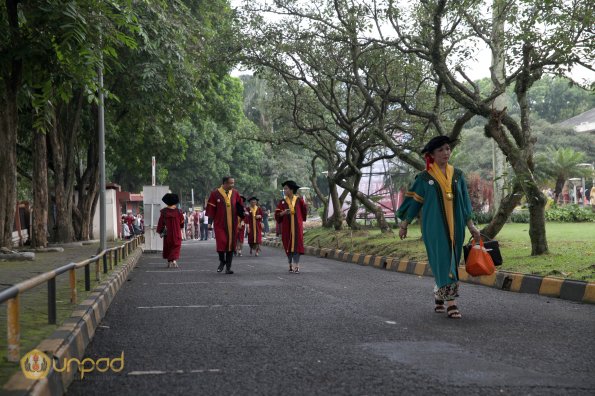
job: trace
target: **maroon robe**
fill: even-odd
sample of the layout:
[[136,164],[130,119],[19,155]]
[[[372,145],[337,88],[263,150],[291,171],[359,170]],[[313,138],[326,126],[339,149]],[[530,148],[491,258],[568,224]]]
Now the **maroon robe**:
[[[248,242],[251,246],[257,244],[261,244],[262,240],[262,224],[263,219],[262,218],[263,214],[262,209],[258,207],[255,215],[253,215],[250,207],[248,207],[246,211],[245,219],[244,221],[248,228]],[[256,217],[260,215],[260,218],[256,218]]]
[[245,236],[246,225],[241,225],[241,221],[243,221],[245,216],[240,219],[241,220],[239,224],[238,225],[237,242],[242,243],[244,242]]
[[275,212],[275,218],[280,225],[283,245],[287,254],[294,253],[304,254],[303,229],[303,223],[307,217],[307,207],[304,201],[301,197],[297,197],[292,222],[291,215],[280,215],[283,211],[290,208],[285,199],[281,200],[278,205]]
[[161,234],[165,226],[166,229],[166,235],[163,244],[163,258],[172,261],[179,259],[182,240],[181,230],[184,228],[184,218],[182,213],[179,209],[163,208],[160,212],[160,216],[157,228],[157,233]]
[[236,238],[238,226],[238,216],[243,216],[243,202],[237,190],[231,189],[230,204],[227,208],[225,197],[221,194],[224,189],[220,188],[212,191],[208,200],[206,211],[209,219],[213,219],[213,223],[216,242],[216,250],[219,252],[231,252],[235,251],[236,243]]

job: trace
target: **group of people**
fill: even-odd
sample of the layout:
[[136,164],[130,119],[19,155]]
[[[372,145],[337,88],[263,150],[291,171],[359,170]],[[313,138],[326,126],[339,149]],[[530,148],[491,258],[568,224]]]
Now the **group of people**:
[[[453,142],[446,136],[439,136],[430,140],[422,150],[426,163],[426,169],[417,175],[396,214],[400,221],[399,235],[401,239],[407,238],[408,225],[419,216],[423,232],[423,239],[434,278],[434,312],[447,314],[447,318],[460,319],[462,315],[455,301],[459,294],[459,276],[458,269],[465,237],[465,226],[469,229],[474,240],[478,242],[482,236],[473,222],[471,202],[463,172],[448,163]],[[256,197],[249,198],[250,206],[247,212],[244,208],[244,200],[235,188],[233,177],[224,177],[221,186],[210,193],[205,214],[213,224],[219,261],[217,272],[234,273],[231,269],[234,252],[237,252],[238,232],[243,225],[248,227],[248,242],[252,250],[259,254],[262,235],[261,230],[263,212]],[[307,205],[297,194],[299,187],[294,181],[288,180],[283,183],[284,198],[279,201],[275,211],[275,219],[279,225],[284,249],[288,260],[290,273],[300,273],[300,257],[304,254],[303,225],[307,216]],[[183,214],[173,204],[178,202],[176,194],[167,194],[162,198],[168,206],[162,210],[157,231],[184,226]],[[168,260],[168,265],[177,266],[181,242],[181,232],[168,233],[165,237],[163,257]]]
[[138,235],[144,233],[144,222],[143,218],[141,214],[133,215],[132,210],[128,210],[126,215],[122,215],[121,219],[122,237],[124,239],[130,239],[134,235]]
[[195,207],[194,211],[191,209],[189,209],[188,214],[184,213],[185,229],[187,231],[182,233],[182,239],[185,240],[208,240],[210,232],[209,223],[209,219],[207,215],[205,210],[201,210]]
[[[222,185],[211,192],[203,214],[197,216],[199,221],[207,225],[207,231],[212,225],[219,261],[217,272],[234,273],[231,268],[234,255],[241,255],[245,237],[252,253],[259,257],[263,233],[268,231],[268,213],[259,206],[259,199],[255,196],[245,199],[235,188],[235,179],[229,175],[222,179]],[[307,207],[304,200],[296,194],[299,188],[296,182],[289,180],[281,184],[284,188],[284,199],[279,201],[275,213],[275,219],[281,226],[281,234],[291,273],[299,273],[300,256],[304,254],[303,231],[303,224],[307,216]],[[176,194],[168,193],[162,199],[166,206],[160,213],[157,231],[164,239],[163,258],[167,260],[167,267],[179,268],[178,262],[187,216],[178,209],[179,198]],[[249,203],[248,207],[244,207],[245,201]]]

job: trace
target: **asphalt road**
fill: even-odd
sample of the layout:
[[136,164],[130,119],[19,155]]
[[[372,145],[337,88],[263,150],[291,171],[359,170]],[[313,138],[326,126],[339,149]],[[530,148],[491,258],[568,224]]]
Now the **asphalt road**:
[[468,395],[551,395],[595,395],[595,306],[532,295],[504,292],[481,286],[462,284],[458,303],[464,319],[454,320],[433,312],[432,279],[306,256],[302,257],[301,274],[290,274],[281,249],[264,248],[261,257],[239,257],[234,259],[234,275],[215,273],[218,262],[213,241],[187,241],[182,247],[181,270],[167,269],[158,254],[144,254],[125,286],[119,291],[85,355],[94,359],[119,356],[124,351],[125,365],[121,372],[92,372],[71,385],[69,395],[345,395],[447,394]]

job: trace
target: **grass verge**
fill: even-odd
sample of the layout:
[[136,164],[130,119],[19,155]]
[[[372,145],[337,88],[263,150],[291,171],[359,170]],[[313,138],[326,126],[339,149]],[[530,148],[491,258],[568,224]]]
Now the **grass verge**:
[[[549,254],[538,256],[531,256],[531,244],[528,232],[528,224],[508,223],[496,238],[500,243],[504,264],[498,269],[545,276],[554,276],[576,280],[595,281],[595,223],[547,223],[546,230],[549,250]],[[408,239],[399,240],[397,229],[391,234],[381,234],[379,230],[337,231],[331,229],[317,228],[307,230],[304,235],[305,245],[332,248],[353,252],[412,259],[413,260],[427,260],[419,226],[410,225],[408,235]],[[471,236],[467,233],[467,239]]]

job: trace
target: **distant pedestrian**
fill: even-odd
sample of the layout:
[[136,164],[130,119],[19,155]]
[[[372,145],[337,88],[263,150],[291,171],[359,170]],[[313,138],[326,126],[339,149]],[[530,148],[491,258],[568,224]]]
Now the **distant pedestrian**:
[[255,256],[259,256],[260,250],[260,245],[262,242],[262,232],[263,210],[258,205],[258,198],[254,196],[248,199],[250,205],[246,213],[245,221],[248,231],[248,243],[250,247],[250,255],[255,251]]
[[590,193],[590,203],[592,211],[593,212],[595,212],[595,185],[591,188]]
[[209,218],[206,213],[206,211],[204,208],[200,213],[200,226],[201,240],[208,240],[209,236],[209,227],[208,229],[209,223]]
[[199,208],[195,208],[195,211],[193,215],[194,234],[193,237],[196,241],[200,239],[200,219]]
[[262,214],[263,231],[265,238],[270,231],[269,223],[270,211],[270,210],[265,207]]
[[219,188],[212,191],[208,200],[207,207],[207,215],[213,224],[216,242],[216,247],[219,257],[219,264],[217,272],[222,272],[223,268],[226,267],[226,274],[233,274],[231,267],[236,244],[236,237],[238,224],[243,218],[244,209],[243,202],[238,191],[234,189],[235,180],[232,176],[227,176],[222,179],[222,184]]
[[182,231],[184,227],[184,220],[182,212],[176,206],[179,202],[179,198],[177,194],[168,193],[163,196],[162,200],[168,207],[161,209],[157,229],[157,233],[159,233],[163,239],[163,258],[167,260],[167,268],[179,268],[177,261],[179,259],[182,241]]
[[278,203],[275,213],[275,218],[280,228],[283,245],[289,262],[289,272],[299,274],[299,266],[300,256],[304,254],[303,227],[303,223],[307,217],[307,207],[303,199],[296,194],[300,187],[293,180],[289,180],[282,183],[285,198]]
[[190,209],[186,217],[186,224],[187,222],[186,229],[186,233],[187,239],[188,239],[192,240],[194,235],[194,218],[193,213]]
[[[446,136],[439,136],[430,140],[422,150],[426,160],[426,170],[418,175],[407,193],[403,202],[396,214],[401,220],[399,235],[401,239],[406,238],[408,224],[415,219],[423,208],[422,223],[423,237],[430,266],[435,279],[434,295],[435,299],[435,312],[441,313],[447,312],[448,318],[458,319],[462,317],[455,301],[459,289],[458,285],[459,279],[458,268],[465,236],[465,224],[468,227],[475,241],[479,243],[480,233],[473,223],[471,203],[463,173],[448,163],[451,153],[451,139]],[[447,300],[448,308],[443,305]]]

